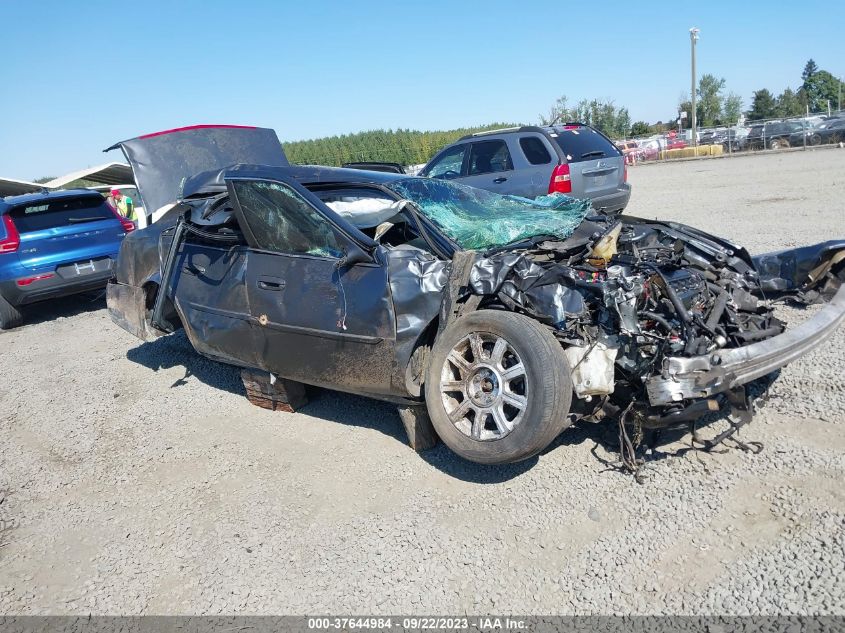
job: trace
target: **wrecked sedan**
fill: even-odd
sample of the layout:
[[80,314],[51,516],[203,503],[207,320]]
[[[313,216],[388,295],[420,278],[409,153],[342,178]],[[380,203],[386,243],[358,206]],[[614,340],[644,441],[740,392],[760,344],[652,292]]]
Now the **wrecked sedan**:
[[[844,242],[766,256],[768,290],[834,294],[828,305],[804,323],[789,331],[772,313],[754,260],[740,246],[680,224],[595,213],[587,203],[558,195],[528,201],[443,181],[348,169],[289,166],[273,131],[203,126],[143,137],[119,144],[131,163],[145,204],[155,208],[176,202],[160,221],[125,238],[107,302],[114,322],[146,341],[182,328],[196,351],[210,358],[292,381],[360,394],[428,411],[435,432],[453,451],[467,459],[488,464],[514,462],[539,453],[575,420],[613,417],[629,432],[691,424],[712,411],[748,421],[752,394],[763,390],[779,369],[825,340],[845,317],[845,289],[839,289]],[[272,158],[274,165],[241,164],[252,155]]]

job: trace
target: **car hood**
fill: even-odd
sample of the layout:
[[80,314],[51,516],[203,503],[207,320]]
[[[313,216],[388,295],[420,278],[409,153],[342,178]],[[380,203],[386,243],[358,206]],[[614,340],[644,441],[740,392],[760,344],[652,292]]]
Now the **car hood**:
[[157,210],[182,198],[184,184],[187,179],[199,173],[222,168],[238,163],[249,163],[276,166],[288,166],[289,162],[273,129],[228,125],[197,125],[148,134],[117,143],[105,150],[121,149],[130,165],[145,209],[151,214]]

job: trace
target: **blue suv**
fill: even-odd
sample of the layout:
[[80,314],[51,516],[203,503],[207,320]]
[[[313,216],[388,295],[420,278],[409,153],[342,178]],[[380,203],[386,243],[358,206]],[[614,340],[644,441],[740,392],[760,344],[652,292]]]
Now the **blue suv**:
[[35,302],[105,287],[111,275],[123,237],[135,228],[134,223],[118,214],[98,192],[84,189],[29,194],[0,198],[0,330],[16,327],[24,321],[19,307]]

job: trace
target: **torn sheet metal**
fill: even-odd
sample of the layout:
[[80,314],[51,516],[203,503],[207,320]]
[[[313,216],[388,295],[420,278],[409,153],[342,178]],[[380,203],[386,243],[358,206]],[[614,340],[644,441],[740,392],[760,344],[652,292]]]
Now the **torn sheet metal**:
[[813,245],[758,255],[752,258],[759,275],[761,288],[765,292],[805,292],[823,284],[829,272],[840,273],[839,281],[842,282],[843,270],[842,263],[845,259],[845,240],[833,240]]
[[481,259],[474,265],[470,275],[469,286],[473,293],[481,295],[503,295],[537,318],[558,327],[563,327],[567,320],[585,315],[587,308],[582,293],[564,284],[563,267],[557,266],[541,267],[521,253],[500,253]]
[[420,382],[407,382],[405,369],[408,364],[420,337],[428,326],[437,316],[440,309],[444,288],[448,281],[450,262],[439,260],[423,250],[398,248],[386,250],[387,255],[388,277],[396,321],[395,362],[394,381],[398,381],[410,394],[418,397]]

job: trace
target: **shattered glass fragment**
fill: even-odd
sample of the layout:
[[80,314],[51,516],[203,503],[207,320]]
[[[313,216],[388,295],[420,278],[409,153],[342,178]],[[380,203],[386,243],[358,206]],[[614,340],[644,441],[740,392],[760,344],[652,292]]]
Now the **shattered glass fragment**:
[[446,235],[464,249],[483,250],[542,235],[548,235],[563,239],[571,235],[587,214],[591,204],[589,200],[579,200],[560,194],[552,194],[533,200],[511,196],[504,196],[483,190],[438,180],[418,179],[408,179],[391,183],[389,187],[412,203]]

